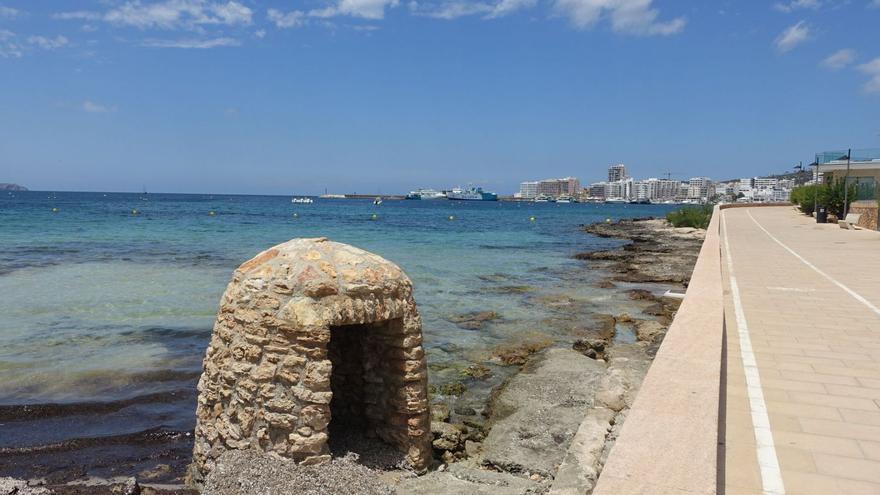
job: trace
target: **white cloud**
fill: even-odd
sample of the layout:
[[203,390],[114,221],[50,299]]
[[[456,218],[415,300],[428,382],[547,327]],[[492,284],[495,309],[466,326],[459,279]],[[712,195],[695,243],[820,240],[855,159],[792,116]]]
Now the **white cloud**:
[[141,43],[141,46],[152,48],[170,48],[193,49],[207,49],[219,47],[240,46],[241,43],[236,39],[225,37],[220,38],[204,39],[188,39],[166,40],[146,40]]
[[82,105],[83,110],[89,113],[105,113],[114,112],[118,109],[114,106],[108,106],[94,102],[90,100],[85,100]]
[[335,0],[335,3],[324,8],[311,10],[307,13],[311,17],[326,18],[338,16],[348,16],[374,20],[378,20],[384,18],[386,8],[393,8],[398,6],[400,0]]
[[868,93],[880,93],[880,56],[868,62],[858,66],[858,70],[866,74],[871,78],[863,85],[864,91]]
[[776,38],[775,43],[777,50],[781,53],[785,53],[793,49],[797,46],[808,40],[810,36],[810,28],[803,20],[786,29]]
[[773,8],[781,12],[789,13],[801,9],[808,9],[817,10],[821,5],[820,0],[793,0],[787,3],[774,3]]
[[267,13],[267,18],[279,28],[285,28],[298,27],[304,23],[305,13],[298,10],[291,11],[286,13],[275,9],[269,9]]
[[502,17],[517,11],[532,8],[537,4],[536,0],[501,0],[493,6],[492,10],[484,17],[489,18],[497,18]]
[[5,6],[0,3],[0,19],[12,19],[16,17],[20,14],[20,11],[14,8]]
[[16,39],[16,34],[8,30],[0,29],[0,58],[20,58],[23,54],[23,49]]
[[500,0],[494,3],[466,1],[448,1],[436,6],[431,6],[427,9],[423,11],[419,11],[419,5],[414,2],[410,3],[411,9],[415,7],[414,12],[418,15],[422,15],[435,18],[451,20],[460,17],[474,15],[480,15],[485,19],[494,19],[506,16],[520,10],[528,9],[533,7],[537,4],[537,0]]
[[130,0],[105,12],[83,11],[65,12],[54,14],[54,18],[64,20],[83,20],[94,21],[99,20],[118,25],[136,27],[140,29],[193,29],[205,25],[249,25],[252,21],[252,9],[236,1],[182,0],[167,0],[151,3],[143,3],[139,0]]
[[27,42],[32,45],[36,46],[45,50],[52,50],[66,46],[69,41],[66,37],[60,35],[53,38],[49,38],[42,36],[31,36],[27,38]]
[[856,52],[851,49],[841,49],[827,57],[822,61],[821,65],[826,68],[833,70],[839,70],[848,66],[854,62],[856,57]]
[[652,6],[653,0],[554,0],[554,9],[557,14],[567,17],[574,26],[580,29],[590,29],[606,18],[610,19],[612,30],[619,33],[638,35],[671,35],[679,32],[686,26],[686,18],[678,17],[668,21],[658,22],[659,10]]
[[85,20],[94,21],[102,19],[102,15],[98,12],[86,11],[73,11],[69,12],[54,13],[52,16],[53,19],[62,20]]
[[258,30],[254,32],[254,34],[257,38],[261,39],[265,37],[267,33],[265,29],[258,29]]
[[880,8],[880,0],[873,0],[868,4],[869,8]]

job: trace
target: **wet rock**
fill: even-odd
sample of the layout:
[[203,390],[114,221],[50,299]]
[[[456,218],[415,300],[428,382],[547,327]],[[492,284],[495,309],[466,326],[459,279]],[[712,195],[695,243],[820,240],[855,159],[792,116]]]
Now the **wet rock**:
[[656,298],[652,292],[648,290],[642,289],[632,289],[627,292],[630,299],[635,300],[655,300]]
[[171,471],[171,467],[167,464],[157,464],[154,468],[141,471],[138,475],[139,478],[147,480],[150,480],[164,476],[165,476]]
[[468,366],[462,373],[467,376],[476,379],[481,379],[488,378],[492,374],[490,369],[486,366],[482,364],[476,363]]
[[580,339],[575,341],[572,347],[573,349],[590,358],[595,360],[605,358],[605,349],[608,343],[605,339]]
[[466,313],[451,317],[449,320],[461,328],[472,330],[478,330],[488,323],[495,320],[500,319],[500,315],[494,311],[481,311],[479,312],[474,312]]
[[704,231],[683,232],[673,228],[664,220],[635,219],[637,220],[622,220],[611,224],[601,223],[585,226],[584,230],[597,236],[624,239],[631,242],[617,249],[578,254],[574,258],[605,264],[614,272],[613,281],[640,283],[666,283],[687,284],[704,237]]
[[498,360],[505,365],[512,365],[521,366],[527,363],[530,357],[534,354],[546,348],[552,344],[552,340],[548,339],[543,339],[517,343],[506,344],[496,347],[493,351],[493,358]]
[[453,408],[455,414],[465,416],[473,416],[477,414],[477,411],[472,407],[466,404],[458,404]]
[[657,343],[661,341],[665,335],[667,327],[654,320],[637,320],[635,323],[635,330],[638,341],[649,343]]
[[490,291],[499,294],[522,294],[526,293],[535,292],[537,289],[534,287],[526,285],[504,285],[506,286],[501,286],[490,289]]
[[583,419],[584,413],[593,403],[593,392],[604,372],[605,367],[573,350],[556,348],[547,350],[540,358],[510,380],[492,401],[490,419],[492,426],[483,444],[483,462],[506,471],[517,473],[522,472],[537,473],[545,477],[552,476],[564,456],[568,446]]
[[598,282],[594,285],[598,288],[605,289],[611,289],[616,288],[616,285],[611,281],[606,279]]
[[430,385],[428,388],[429,393],[433,395],[452,396],[460,396],[468,389],[462,382],[454,382],[438,385]]

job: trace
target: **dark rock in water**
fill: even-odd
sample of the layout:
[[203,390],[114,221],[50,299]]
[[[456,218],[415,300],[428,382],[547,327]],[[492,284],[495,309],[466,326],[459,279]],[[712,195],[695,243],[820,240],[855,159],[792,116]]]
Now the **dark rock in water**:
[[545,340],[537,340],[511,344],[507,344],[496,347],[493,351],[493,356],[506,365],[512,365],[521,366],[527,363],[530,356],[548,347],[552,344],[552,340],[547,339]]
[[477,411],[472,407],[468,405],[464,404],[458,404],[453,409],[456,415],[473,416],[477,414]]
[[594,285],[598,288],[605,289],[609,289],[614,288],[617,286],[611,281],[606,279],[598,282]]
[[537,290],[536,288],[531,286],[525,285],[504,285],[506,286],[501,286],[490,289],[490,291],[495,293],[502,294],[521,294],[533,292]]
[[655,300],[656,298],[652,292],[648,290],[642,289],[632,289],[627,292],[630,299],[635,300]]
[[491,370],[486,366],[482,364],[476,363],[468,366],[463,372],[466,376],[476,379],[483,379],[488,377],[492,375]]
[[663,304],[659,303],[654,303],[643,310],[644,313],[649,315],[656,316],[662,316],[666,314],[666,310]]
[[467,313],[451,317],[449,320],[462,328],[472,330],[479,330],[487,323],[495,320],[500,319],[500,315],[494,311],[482,311],[480,312],[475,312]]
[[460,396],[468,389],[463,383],[457,382],[442,384],[438,386],[433,385],[429,385],[429,394],[437,394],[447,396]]
[[574,350],[579,352],[592,359],[605,359],[605,351],[608,341],[601,339],[580,339],[575,341],[572,347]]

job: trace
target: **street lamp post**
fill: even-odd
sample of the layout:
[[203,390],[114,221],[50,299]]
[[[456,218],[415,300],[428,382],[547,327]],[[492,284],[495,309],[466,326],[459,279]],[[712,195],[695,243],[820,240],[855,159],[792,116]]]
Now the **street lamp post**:
[[848,179],[850,171],[851,148],[849,148],[846,156],[847,162],[847,166],[845,175],[844,180],[844,210],[843,215],[845,220],[848,213]]

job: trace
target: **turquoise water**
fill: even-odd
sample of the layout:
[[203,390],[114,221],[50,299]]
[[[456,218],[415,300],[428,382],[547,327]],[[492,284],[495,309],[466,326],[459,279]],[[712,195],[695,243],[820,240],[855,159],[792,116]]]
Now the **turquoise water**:
[[[289,197],[147,194],[93,193],[29,192],[0,195],[0,381],[0,405],[103,402],[174,393],[180,404],[146,414],[139,409],[138,421],[115,421],[105,414],[99,427],[85,419],[78,423],[79,435],[118,434],[158,427],[185,432],[192,424],[193,391],[219,299],[235,267],[265,248],[292,238],[324,236],[372,251],[400,265],[414,282],[416,299],[422,316],[433,384],[461,379],[460,366],[475,361],[493,368],[495,381],[472,385],[475,391],[496,384],[505,373],[491,358],[492,349],[504,343],[541,336],[565,340],[591,312],[613,312],[614,300],[591,284],[602,277],[571,257],[575,253],[620,244],[583,233],[578,226],[607,219],[664,215],[669,206],[425,201],[387,201],[376,207],[371,201],[318,199],[312,205],[292,204]],[[27,429],[0,440],[0,447],[61,441],[66,437],[44,424],[37,434]],[[449,319],[464,312],[495,310],[501,317],[478,330],[462,329]]]

